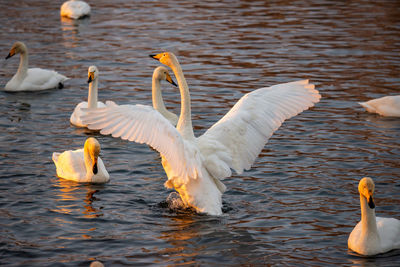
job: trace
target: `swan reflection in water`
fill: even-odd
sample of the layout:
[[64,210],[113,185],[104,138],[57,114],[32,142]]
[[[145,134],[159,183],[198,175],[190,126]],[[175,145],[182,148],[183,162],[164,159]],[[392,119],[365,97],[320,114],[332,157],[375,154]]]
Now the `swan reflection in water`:
[[[78,36],[80,32],[85,31],[85,29],[87,29],[90,24],[90,17],[86,17],[82,19],[78,20],[70,19],[66,17],[60,17],[61,27],[62,32],[63,42],[62,42],[65,48],[78,48],[82,37]],[[70,53],[72,52],[68,52],[66,53]]]
[[[58,185],[60,192],[57,196],[61,198],[57,200],[57,209],[53,211],[64,214],[73,214],[79,216],[83,215],[84,218],[96,218],[104,215],[99,208],[93,207],[93,202],[99,200],[93,195],[100,191],[91,185],[84,185],[78,184],[74,182],[62,179],[59,179]],[[95,186],[96,188],[100,186]]]

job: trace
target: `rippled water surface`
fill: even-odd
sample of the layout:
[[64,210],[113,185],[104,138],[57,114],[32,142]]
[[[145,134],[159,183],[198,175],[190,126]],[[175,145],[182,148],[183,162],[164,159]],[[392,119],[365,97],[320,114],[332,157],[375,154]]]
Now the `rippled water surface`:
[[[384,118],[364,112],[356,102],[387,95],[400,94],[400,5],[398,1],[253,1],[144,1],[103,0],[88,1],[92,6],[92,17],[76,22],[60,19],[58,11],[62,1],[27,0],[2,0],[0,4],[0,53],[5,57],[14,41],[25,41],[30,51],[30,66],[54,69],[71,78],[63,89],[36,93],[0,93],[0,266],[86,266],[96,258],[108,266],[145,265],[199,265],[203,266],[256,265],[298,265],[302,266],[341,265],[393,266],[400,265],[400,253],[396,251],[378,257],[366,258],[358,257],[347,249],[348,235],[360,217],[357,183],[364,175],[373,177],[376,184],[376,211],[379,216],[400,218],[400,119]],[[323,98],[315,107],[285,122],[270,140],[250,171],[226,179],[227,192],[223,195],[224,214],[220,218],[167,209],[165,202],[171,191],[163,187],[166,177],[157,152],[146,146],[116,139],[70,125],[69,117],[75,105],[87,97],[87,67],[96,64],[101,72],[99,97],[122,103],[151,103],[151,77],[153,69],[160,64],[147,55],[165,50],[172,51],[178,56],[191,89],[194,126],[198,136],[226,113],[243,94],[261,87],[306,78],[315,83]],[[57,178],[51,152],[81,147],[87,136],[96,136],[102,144],[102,157],[111,175],[111,183],[104,185],[77,184]],[[18,56],[8,60],[0,59],[0,88],[4,86],[18,68]],[[179,92],[167,84],[163,84],[167,107],[179,114]]]

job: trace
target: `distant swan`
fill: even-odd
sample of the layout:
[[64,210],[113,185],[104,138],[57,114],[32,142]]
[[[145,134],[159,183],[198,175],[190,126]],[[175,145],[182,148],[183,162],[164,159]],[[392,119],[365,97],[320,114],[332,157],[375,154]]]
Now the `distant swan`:
[[15,42],[6,58],[7,59],[13,56],[18,53],[20,53],[20,62],[18,70],[11,80],[7,83],[5,87],[5,91],[34,91],[50,89],[55,88],[63,88],[63,82],[68,79],[68,78],[52,70],[43,69],[39,68],[32,68],[28,69],[28,50],[23,42]]
[[81,110],[81,108],[85,108],[94,109],[100,107],[105,107],[104,103],[98,101],[98,82],[99,72],[96,66],[90,66],[88,70],[88,81],[89,85],[88,94],[88,102],[84,101],[79,103],[75,108],[73,112],[70,117],[70,122],[74,125],[80,127],[86,127],[86,125],[82,123],[81,117],[84,113],[85,112]]
[[198,212],[213,215],[222,215],[222,201],[221,197],[226,188],[221,179],[231,176],[231,167],[239,174],[250,168],[255,159],[261,151],[273,132],[277,130],[284,120],[294,116],[318,102],[320,98],[318,91],[306,80],[272,86],[256,90],[243,96],[224,117],[198,138],[194,136],[191,117],[190,96],[187,84],[178,61],[174,54],[167,52],[151,56],[172,69],[177,79],[181,95],[181,114],[176,128],[151,107],[141,105],[112,107],[112,105],[99,109],[85,116],[84,120],[89,129],[101,129],[101,133],[140,143],[146,143],[161,153],[163,167],[169,179],[164,185],[168,188],[174,188],[179,194],[184,204],[193,208]]
[[70,0],[63,3],[60,9],[60,15],[63,17],[67,17],[73,19],[78,19],[90,15],[91,8],[90,7],[86,2],[78,0]]
[[376,113],[382,116],[400,117],[400,95],[395,95],[397,96],[387,96],[367,101],[368,102],[359,102],[359,104],[365,108],[368,112],[372,113]]
[[368,177],[365,177],[360,180],[358,188],[360,194],[361,216],[361,220],[352,231],[348,239],[348,247],[359,254],[368,256],[387,252],[394,249],[400,249],[400,220],[389,218],[375,217],[375,205],[373,199],[374,189],[375,185],[372,179]]
[[100,153],[100,144],[95,138],[91,137],[85,141],[84,148],[72,151],[71,149],[62,153],[53,152],[52,158],[56,166],[57,175],[62,178],[79,182],[101,183],[105,183],[109,181],[109,175],[99,155]]
[[[172,84],[172,85],[177,86],[171,77],[168,71],[165,67],[160,66],[155,69],[153,73],[152,80],[152,99],[153,107],[159,112],[175,126],[177,123],[178,119],[177,115],[167,110],[164,103],[161,91],[161,81],[165,80]],[[93,108],[105,107],[105,105],[101,102],[97,102],[97,80],[98,72],[96,68],[93,80],[94,85],[91,87],[89,86],[89,107],[87,102],[82,102],[77,105],[70,119],[71,123],[77,126],[81,127],[85,127],[88,125],[82,122],[82,118],[85,114],[93,111]],[[114,106],[117,110],[120,106],[112,101],[107,101],[109,107]],[[91,73],[89,67],[89,81]],[[114,111],[111,109],[107,110],[111,113]],[[95,103],[98,103],[97,107],[95,105]],[[129,106],[128,104],[123,106]]]

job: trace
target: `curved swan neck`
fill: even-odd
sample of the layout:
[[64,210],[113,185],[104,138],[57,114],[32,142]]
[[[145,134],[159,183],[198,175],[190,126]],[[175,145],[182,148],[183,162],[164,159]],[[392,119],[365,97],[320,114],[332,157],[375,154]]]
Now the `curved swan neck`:
[[360,194],[361,215],[361,217],[362,235],[376,235],[378,236],[377,224],[376,223],[375,209],[371,209],[368,207],[367,198]]
[[89,82],[88,100],[88,108],[97,108],[98,96],[98,77],[96,77],[90,84]]
[[20,61],[18,69],[16,75],[16,77],[20,79],[24,79],[26,77],[27,73],[29,60],[28,57],[28,51],[26,50],[20,52]]
[[154,75],[153,74],[152,81],[152,100],[154,109],[158,110],[161,113],[166,111],[166,110],[162,96],[161,87],[161,80],[159,79]]
[[176,76],[181,96],[181,111],[178,123],[176,128],[181,134],[183,138],[190,139],[194,139],[193,126],[192,128],[191,111],[190,96],[188,86],[180,65],[177,60],[173,60],[172,65],[170,66]]
[[92,173],[93,160],[90,154],[89,150],[85,145],[84,150],[84,161],[86,169],[86,171],[87,175],[93,174]]

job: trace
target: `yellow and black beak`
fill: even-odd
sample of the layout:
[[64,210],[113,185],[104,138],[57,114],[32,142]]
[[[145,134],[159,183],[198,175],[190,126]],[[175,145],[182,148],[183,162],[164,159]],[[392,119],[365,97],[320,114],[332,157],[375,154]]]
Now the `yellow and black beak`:
[[94,79],[94,72],[89,72],[88,79],[87,83],[91,83]]
[[375,205],[371,194],[368,199],[368,206],[372,209],[376,208],[375,207]]
[[92,173],[96,175],[98,172],[97,158],[96,160],[95,158],[94,162],[92,171],[94,172]]
[[158,60],[160,60],[161,56],[162,58],[162,53],[158,54],[153,55],[155,54],[152,55],[148,55],[152,58]]
[[15,50],[13,49],[11,49],[9,53],[6,57],[5,59],[7,59],[15,55]]
[[167,72],[166,77],[166,81],[167,81],[173,85],[177,87],[177,85],[172,79],[171,77]]

